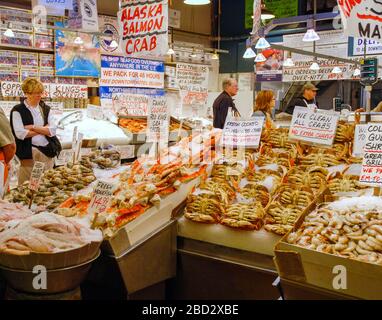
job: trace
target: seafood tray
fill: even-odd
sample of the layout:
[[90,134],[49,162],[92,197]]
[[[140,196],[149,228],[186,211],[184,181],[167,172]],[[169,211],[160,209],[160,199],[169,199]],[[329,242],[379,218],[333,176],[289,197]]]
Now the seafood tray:
[[[382,200],[377,197],[364,197],[343,199],[337,202],[327,203],[336,200],[327,189],[302,213],[291,232],[285,235],[275,247],[275,261],[280,277],[286,279],[300,282],[319,287],[357,298],[368,299],[382,299],[382,290],[381,240],[382,232],[381,216]],[[334,268],[340,266],[346,269],[346,290],[333,288],[338,273],[334,273]],[[319,223],[326,221],[323,226]]]
[[81,157],[80,163],[86,167],[91,168],[95,166],[101,169],[107,169],[114,168],[118,167],[121,163],[121,156],[119,152],[115,149],[111,149],[109,150],[103,149],[105,150],[96,150],[86,155]]

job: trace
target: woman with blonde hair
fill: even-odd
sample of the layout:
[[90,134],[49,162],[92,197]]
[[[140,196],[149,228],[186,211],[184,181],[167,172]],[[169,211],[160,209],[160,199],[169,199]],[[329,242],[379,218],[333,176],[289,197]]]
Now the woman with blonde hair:
[[265,123],[267,128],[275,127],[274,126],[272,119],[272,111],[275,106],[275,99],[273,91],[269,90],[262,90],[257,93],[256,98],[253,116],[264,116],[266,121]]
[[18,180],[19,185],[30,179],[31,172],[35,161],[43,162],[46,170],[53,168],[54,162],[54,157],[58,155],[61,150],[61,146],[56,136],[56,129],[53,124],[52,114],[50,112],[50,107],[41,101],[44,91],[44,86],[38,79],[28,78],[22,84],[22,90],[26,98],[23,102],[17,105],[11,110],[10,121],[12,132],[15,138],[16,144],[16,154],[21,163]]

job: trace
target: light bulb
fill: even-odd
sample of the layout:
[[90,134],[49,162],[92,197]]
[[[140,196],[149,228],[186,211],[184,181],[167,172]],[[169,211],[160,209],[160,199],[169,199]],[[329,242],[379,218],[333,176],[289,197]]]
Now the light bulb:
[[175,52],[172,47],[169,47],[168,52],[167,50],[167,55],[174,55],[175,53]]
[[256,57],[254,61],[257,62],[265,62],[267,60],[263,54],[261,53],[259,53]]
[[211,56],[211,60],[219,60],[219,56],[216,52]]
[[243,56],[243,58],[248,59],[257,57],[256,56],[256,54],[251,47],[248,47],[245,52]]
[[283,66],[286,67],[293,67],[295,65],[292,59],[293,58],[288,58],[284,61]]
[[320,69],[320,67],[318,63],[317,62],[313,62],[311,66],[310,65],[310,70],[315,70],[316,71]]
[[320,40],[320,38],[318,34],[316,33],[314,29],[308,29],[303,38],[303,41],[306,42],[311,42]]
[[342,70],[337,66],[333,68],[331,72],[331,73],[336,74],[338,74],[342,73]]
[[263,37],[261,37],[257,42],[255,48],[258,49],[265,49],[270,47],[270,45],[268,41]]

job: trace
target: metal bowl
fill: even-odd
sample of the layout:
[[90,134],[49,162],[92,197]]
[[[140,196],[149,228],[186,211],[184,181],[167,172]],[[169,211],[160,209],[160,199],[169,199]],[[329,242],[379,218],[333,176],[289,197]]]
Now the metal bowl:
[[2,274],[10,287],[17,291],[42,295],[67,292],[79,287],[85,278],[92,264],[100,255],[100,249],[96,256],[92,259],[78,265],[59,269],[51,269],[46,270],[46,289],[35,289],[33,283],[41,284],[40,278],[44,277],[44,273],[33,273],[33,271],[28,271],[17,269],[13,269],[2,266],[0,268]]

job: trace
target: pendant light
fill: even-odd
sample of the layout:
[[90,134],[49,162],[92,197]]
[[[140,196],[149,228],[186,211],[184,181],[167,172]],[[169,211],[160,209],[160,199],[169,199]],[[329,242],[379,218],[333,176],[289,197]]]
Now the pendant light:
[[218,56],[216,49],[211,57],[211,60],[219,60],[219,54]]
[[360,76],[361,74],[361,70],[358,68],[357,67],[354,71],[353,76],[356,77]]
[[261,20],[267,20],[274,19],[275,17],[275,16],[271,11],[266,8],[264,1],[261,1]]
[[115,49],[116,47],[117,49],[119,45],[117,41],[113,39],[111,42],[109,47]]
[[194,47],[190,56],[192,58],[196,58],[197,56],[195,48]]
[[210,3],[210,0],[185,0],[184,3],[190,5],[205,5]]
[[320,67],[316,60],[314,60],[310,67],[310,70],[318,71],[320,68]]
[[308,29],[303,38],[303,41],[306,42],[312,42],[320,40],[320,38],[319,36],[314,29]]
[[6,31],[2,34],[4,34],[4,36],[11,38],[15,37],[14,33],[11,27],[11,23],[8,23],[8,27]]
[[331,73],[336,74],[341,74],[342,72],[341,68],[340,68],[337,66],[333,68],[331,72]]
[[254,61],[257,63],[264,62],[267,60],[263,54],[261,53],[257,54],[257,55]]
[[265,49],[270,47],[270,45],[268,41],[263,37],[260,37],[256,44],[255,48],[258,49]]
[[77,32],[77,36],[74,41],[74,44],[78,45],[82,45],[84,43],[82,39],[78,34]]
[[251,47],[247,47],[247,48],[243,56],[243,58],[248,59],[257,57],[256,56],[256,54]]
[[283,66],[286,67],[294,67],[295,65],[291,57],[289,57],[284,61]]

